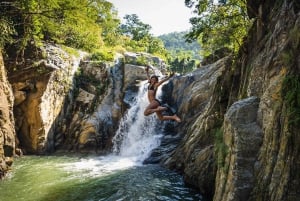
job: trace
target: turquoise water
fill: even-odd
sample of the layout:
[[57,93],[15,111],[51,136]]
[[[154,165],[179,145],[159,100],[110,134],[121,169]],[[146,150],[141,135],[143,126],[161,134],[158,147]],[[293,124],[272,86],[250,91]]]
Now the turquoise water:
[[[158,121],[155,115],[145,117],[141,111],[148,106],[146,81],[141,84],[137,97],[131,102],[131,106],[121,121],[118,129],[113,140],[113,155],[102,157],[62,156],[26,156],[16,159],[13,165],[11,173],[2,181],[0,181],[0,201],[204,201],[200,194],[196,191],[185,186],[181,176],[174,172],[165,169],[157,165],[143,165],[141,164],[150,154],[152,150],[160,145],[160,139],[163,135],[161,125]],[[97,115],[101,118],[101,112]]]
[[26,156],[15,160],[12,171],[4,180],[0,182],[0,201],[100,201],[153,201],[199,200],[204,201],[201,196],[196,191],[185,186],[180,175],[156,165],[138,165],[133,159],[115,156],[99,157],[57,156]]

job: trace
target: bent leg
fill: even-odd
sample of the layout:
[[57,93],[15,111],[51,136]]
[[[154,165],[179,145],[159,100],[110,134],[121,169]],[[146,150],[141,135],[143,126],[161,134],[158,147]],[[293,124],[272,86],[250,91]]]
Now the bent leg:
[[164,116],[162,115],[161,111],[160,111],[156,112],[156,113],[158,117],[161,121],[169,120],[173,120],[177,122],[181,122],[181,119],[175,114],[171,116],[166,116],[168,115]]
[[152,101],[146,108],[144,112],[144,115],[147,116],[155,112],[162,111],[164,110],[164,108],[160,106],[158,102],[154,101]]
[[153,109],[149,108],[146,108],[144,112],[144,115],[147,116],[153,113],[158,112],[164,111],[168,109],[167,108],[159,106],[159,107]]

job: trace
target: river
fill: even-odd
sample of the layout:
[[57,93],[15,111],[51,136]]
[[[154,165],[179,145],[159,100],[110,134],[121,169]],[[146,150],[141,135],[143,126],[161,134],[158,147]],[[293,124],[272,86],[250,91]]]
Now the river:
[[165,169],[157,165],[140,165],[128,158],[116,156],[94,157],[62,156],[27,156],[17,159],[13,166],[13,171],[4,180],[0,182],[0,201],[100,201],[128,201],[162,201],[203,200],[200,194],[196,191],[185,186],[181,176],[174,172]]
[[158,165],[143,165],[143,161],[150,155],[151,150],[159,146],[161,135],[161,124],[154,115],[144,117],[143,110],[147,104],[147,100],[145,82],[143,82],[138,93],[137,97],[130,101],[131,106],[127,113],[121,121],[119,128],[113,141],[114,143],[112,154],[105,156],[60,155],[44,156],[26,156],[15,159],[12,170],[6,178],[0,182],[0,200],[3,201],[178,201],[191,200],[204,201],[204,199],[196,190],[186,187],[183,181],[182,176],[172,171],[163,168]]

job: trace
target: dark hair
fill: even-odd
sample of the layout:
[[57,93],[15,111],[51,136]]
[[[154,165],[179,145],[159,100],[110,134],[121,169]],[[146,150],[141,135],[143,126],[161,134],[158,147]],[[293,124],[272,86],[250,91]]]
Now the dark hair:
[[150,78],[150,79],[155,78],[157,82],[159,80],[158,76],[154,75],[153,74]]

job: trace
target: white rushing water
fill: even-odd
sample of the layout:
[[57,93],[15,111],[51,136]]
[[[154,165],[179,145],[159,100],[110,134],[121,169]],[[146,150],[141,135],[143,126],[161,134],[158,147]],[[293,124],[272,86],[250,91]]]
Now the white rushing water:
[[52,200],[67,201],[73,200],[80,201],[89,201],[144,200],[170,201],[191,200],[204,201],[201,195],[192,189],[187,188],[184,184],[182,177],[175,172],[170,171],[163,168],[158,165],[142,165],[142,163],[149,155],[153,149],[159,146],[161,135],[161,123],[154,114],[145,117],[143,113],[148,103],[146,81],[140,83],[140,87],[136,97],[131,101],[130,106],[126,114],[120,122],[119,128],[113,140],[114,146],[114,152],[107,156],[70,156],[66,155],[50,156],[26,156],[21,158],[14,162],[15,169],[7,179],[0,183],[0,200],[11,201],[19,200],[28,201],[54,201]]
[[147,95],[147,91],[146,80],[140,83],[139,91],[136,97],[132,100],[130,104],[130,108],[127,113],[122,119],[120,123],[119,127],[113,140],[114,145],[113,152],[118,155],[122,157],[129,157],[137,162],[141,162],[148,157],[151,151],[155,148],[159,146],[161,134],[157,132],[159,123],[155,114],[148,116],[144,116],[144,110],[148,104]]
[[[140,84],[139,90],[136,97],[130,103],[130,107],[120,122],[119,127],[113,140],[113,153],[109,155],[105,156],[86,159],[82,159],[74,164],[73,162],[64,167],[70,170],[70,168],[74,171],[79,171],[86,170],[87,174],[96,176],[109,174],[119,170],[142,165],[142,163],[150,154],[152,150],[160,145],[160,139],[162,135],[159,128],[160,128],[161,124],[158,120],[155,114],[144,116],[144,110],[148,104],[147,93],[147,81],[142,81]],[[161,94],[160,88],[157,93]]]

